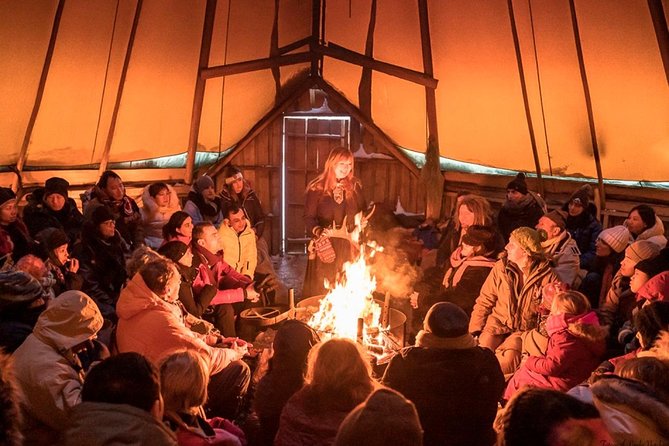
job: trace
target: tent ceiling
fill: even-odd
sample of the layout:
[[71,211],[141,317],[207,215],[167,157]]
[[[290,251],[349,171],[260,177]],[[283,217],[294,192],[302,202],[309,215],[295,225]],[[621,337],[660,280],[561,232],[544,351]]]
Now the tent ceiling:
[[[183,153],[188,147],[207,0],[65,0],[43,91],[39,89],[59,0],[0,1],[0,152],[0,165],[14,165],[19,161],[27,132],[27,168],[99,165],[105,156],[105,145],[110,143],[109,162],[129,161]],[[535,166],[507,0],[427,0],[436,92],[439,145],[441,156],[502,168],[535,171]],[[586,77],[592,104],[592,116],[604,178],[659,181],[669,179],[669,87],[649,4],[659,5],[667,23],[667,0],[574,0]],[[544,173],[597,177],[569,0],[512,2],[539,166]],[[424,71],[418,1],[394,0],[328,0],[323,7],[322,45],[335,44],[362,55],[417,72]],[[269,58],[280,54],[280,48],[312,36],[312,0],[217,0],[208,67]],[[206,79],[197,144],[197,151],[223,151],[235,145],[278,102],[277,90],[309,71],[309,62]],[[371,120],[400,146],[419,152],[426,151],[427,129],[426,93],[423,85],[325,55],[320,75],[356,106],[361,106],[360,81],[369,75]],[[310,51],[307,39],[290,50],[294,53]],[[139,4],[139,19],[132,46],[128,45]],[[131,54],[123,84],[124,61],[130,48]],[[113,136],[108,134],[116,114]],[[373,16],[373,36],[368,36]]]

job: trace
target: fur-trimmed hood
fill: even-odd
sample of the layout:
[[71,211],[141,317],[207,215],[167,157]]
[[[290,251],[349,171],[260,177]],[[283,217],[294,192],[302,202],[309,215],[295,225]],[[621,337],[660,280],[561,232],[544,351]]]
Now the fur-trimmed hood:
[[636,237],[636,240],[647,240],[654,243],[660,247],[660,249],[666,247],[667,243],[667,239],[664,234],[664,226],[662,220],[656,215],[656,222],[652,227],[648,228]]
[[669,331],[664,330],[660,332],[660,333],[657,339],[649,350],[643,350],[637,353],[637,357],[654,357],[668,364],[669,366]]
[[142,206],[141,211],[145,221],[151,221],[155,220],[158,213],[171,215],[175,212],[181,210],[178,196],[174,188],[171,185],[167,184],[166,185],[170,194],[170,200],[168,206],[164,207],[159,207],[155,200],[155,198],[150,195],[149,190],[150,185],[148,185],[143,189],[142,196]]
[[591,386],[595,404],[600,412],[609,432],[618,440],[626,438],[634,438],[638,440],[646,440],[650,439],[647,434],[655,434],[665,440],[669,439],[669,404],[658,399],[649,388],[642,383],[615,376],[605,376]]

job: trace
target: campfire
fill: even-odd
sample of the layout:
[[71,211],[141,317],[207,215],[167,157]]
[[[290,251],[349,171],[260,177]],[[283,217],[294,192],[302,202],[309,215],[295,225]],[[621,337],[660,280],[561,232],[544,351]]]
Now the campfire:
[[[377,286],[377,281],[373,274],[369,262],[382,248],[373,243],[359,243],[359,237],[363,226],[361,214],[357,214],[355,230],[350,233],[353,244],[360,247],[357,257],[353,261],[346,263],[334,284],[325,283],[325,288],[330,290],[324,297],[315,297],[316,301],[320,300],[318,308],[308,320],[308,324],[320,333],[322,338],[327,339],[334,337],[348,338],[361,343],[379,359],[389,353],[393,352],[402,347],[403,339],[403,331],[400,337],[391,334],[391,319],[402,319],[404,315],[400,311],[390,309],[390,294],[386,293],[384,303],[373,299]],[[312,298],[302,303],[315,304]],[[391,316],[391,312],[400,314]]]

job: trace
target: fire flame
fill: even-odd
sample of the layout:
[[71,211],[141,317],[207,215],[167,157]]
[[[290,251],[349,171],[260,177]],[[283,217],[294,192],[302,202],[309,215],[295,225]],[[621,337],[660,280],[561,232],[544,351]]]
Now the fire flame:
[[321,301],[319,310],[313,314],[308,324],[325,337],[342,337],[357,340],[358,334],[358,320],[362,317],[364,325],[363,334],[365,343],[379,343],[376,339],[380,329],[381,306],[372,298],[377,284],[376,278],[372,275],[370,267],[367,263],[367,258],[372,258],[381,248],[374,245],[359,245],[359,237],[365,223],[362,214],[357,214],[355,228],[350,234],[353,245],[360,247],[357,257],[351,262],[344,263],[343,270],[333,287],[326,281],[325,286],[331,289]]

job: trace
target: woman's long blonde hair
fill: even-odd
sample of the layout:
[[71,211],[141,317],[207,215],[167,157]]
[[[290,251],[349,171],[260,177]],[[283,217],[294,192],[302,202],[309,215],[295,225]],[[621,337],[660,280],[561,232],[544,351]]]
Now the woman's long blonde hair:
[[326,161],[322,172],[307,185],[307,190],[322,190],[328,192],[335,188],[337,181],[334,170],[337,163],[343,161],[351,161],[351,169],[346,179],[351,181],[354,177],[354,157],[351,151],[343,147],[339,147],[331,150]]
[[165,410],[184,413],[196,413],[206,401],[207,397],[208,372],[203,360],[197,353],[189,350],[174,352],[162,361],[160,368],[161,391],[164,400]]
[[493,215],[492,208],[488,200],[484,197],[472,194],[467,194],[459,197],[457,200],[457,204],[455,208],[454,223],[456,230],[461,230],[461,225],[459,221],[459,211],[460,207],[465,206],[469,211],[473,213],[475,217],[473,225],[489,226],[493,226]]
[[323,404],[339,407],[353,407],[361,402],[370,394],[374,387],[371,375],[371,365],[366,359],[366,354],[359,345],[348,339],[334,338],[313,347],[309,354],[305,382],[311,386],[316,400]]

